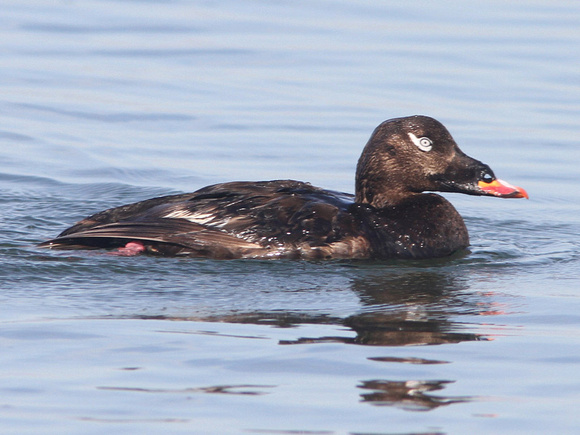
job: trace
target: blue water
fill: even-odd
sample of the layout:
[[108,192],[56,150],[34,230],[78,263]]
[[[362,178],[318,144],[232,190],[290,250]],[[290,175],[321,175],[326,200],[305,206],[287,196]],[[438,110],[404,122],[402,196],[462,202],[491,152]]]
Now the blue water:
[[[19,434],[57,433],[336,434],[579,433],[577,409],[580,398],[580,171],[579,3],[562,1],[416,2],[335,1],[281,2],[122,1],[30,2],[0,2],[0,345],[0,432]],[[384,119],[414,114],[431,115],[446,124],[464,152],[489,164],[500,178],[528,189],[530,201],[447,195],[467,221],[472,244],[468,255],[435,261],[346,262],[232,261],[113,256],[97,251],[48,251],[34,246],[96,211],[160,195],[193,191],[213,182],[294,178],[332,189],[353,192],[355,162],[372,131]]]

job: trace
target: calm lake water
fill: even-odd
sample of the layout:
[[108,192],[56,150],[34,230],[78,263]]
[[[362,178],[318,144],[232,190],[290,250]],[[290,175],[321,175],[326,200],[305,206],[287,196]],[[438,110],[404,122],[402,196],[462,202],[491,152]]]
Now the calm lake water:
[[[71,434],[183,433],[194,434],[468,434],[578,433],[580,429],[580,149],[580,3],[568,1],[407,2],[345,1],[274,2],[242,1],[40,1],[0,2],[0,217],[0,431],[4,434],[66,433]],[[414,114],[430,115],[445,123],[465,152],[489,164],[499,177],[528,189],[530,201],[447,195],[466,219],[473,243],[467,255],[435,261],[348,262],[230,261],[112,256],[102,252],[52,252],[34,246],[95,211],[160,195],[191,191],[219,181],[291,178],[352,193],[355,163],[373,128],[385,119]]]

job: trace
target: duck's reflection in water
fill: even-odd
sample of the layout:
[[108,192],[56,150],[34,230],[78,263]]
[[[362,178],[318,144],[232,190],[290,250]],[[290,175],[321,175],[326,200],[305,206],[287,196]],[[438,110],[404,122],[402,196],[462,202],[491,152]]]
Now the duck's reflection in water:
[[486,340],[481,335],[465,331],[465,324],[452,320],[462,315],[479,313],[486,305],[466,291],[468,286],[461,279],[449,274],[429,271],[415,271],[397,275],[376,276],[366,279],[353,281],[352,289],[359,297],[365,308],[358,314],[344,319],[344,324],[357,332],[356,344],[391,346],[396,346],[456,343],[467,341]]
[[389,346],[428,345],[487,340],[481,334],[466,332],[466,324],[452,319],[467,314],[471,315],[487,313],[491,310],[488,303],[468,292],[468,285],[462,280],[451,275],[438,272],[418,270],[394,273],[372,274],[364,278],[358,277],[351,282],[351,289],[360,299],[362,306],[358,313],[343,317],[339,317],[321,313],[282,311],[235,313],[216,316],[206,319],[236,323],[274,324],[283,328],[303,324],[334,324],[344,326],[356,333],[356,337],[340,335],[336,336],[304,337],[290,341],[280,341],[283,345],[328,342],[339,342],[363,345]]
[[[302,311],[260,311],[222,314],[204,317],[193,317],[188,320],[275,325],[281,327],[291,327],[303,324],[324,324],[341,326],[349,329],[343,334],[305,337],[279,341],[279,345],[294,345],[330,342],[358,345],[389,347],[450,344],[468,341],[486,341],[486,337],[468,330],[478,325],[463,321],[462,316],[490,313],[489,298],[470,292],[468,281],[459,275],[430,268],[402,268],[398,269],[370,269],[357,274],[351,281],[350,288],[358,297],[361,302],[361,308],[357,313],[342,317],[326,313]],[[362,402],[376,405],[393,406],[406,410],[424,411],[447,405],[466,402],[475,399],[467,396],[446,396],[431,393],[442,390],[455,380],[385,379],[359,380],[358,388],[365,391],[360,394]],[[451,361],[430,360],[422,358],[391,356],[368,357],[369,360],[388,363],[433,364],[447,364]]]
[[447,384],[454,382],[452,381],[416,381],[412,380],[404,381],[371,380],[369,381],[363,381],[358,387],[365,390],[369,390],[370,392],[361,394],[362,401],[379,406],[393,406],[410,411],[428,411],[443,406],[471,401],[474,398],[463,396],[445,396],[430,394],[431,392],[436,391],[443,390]]

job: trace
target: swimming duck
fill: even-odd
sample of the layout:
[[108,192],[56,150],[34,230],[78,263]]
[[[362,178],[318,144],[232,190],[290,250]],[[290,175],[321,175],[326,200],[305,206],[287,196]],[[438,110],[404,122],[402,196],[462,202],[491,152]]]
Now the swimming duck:
[[54,239],[41,243],[45,247],[67,249],[115,248],[120,256],[144,253],[228,259],[241,258],[271,259],[276,258],[319,259],[385,259],[392,258],[421,259],[448,256],[469,246],[468,232],[461,216],[448,200],[430,191],[465,193],[471,195],[487,195],[505,198],[528,198],[527,191],[496,178],[489,166],[464,154],[445,127],[435,119],[425,116],[411,116],[384,121],[374,130],[360,157],[356,170],[355,195],[319,188],[304,182],[289,180],[250,182],[229,182],[205,187],[192,193],[164,196],[102,211],[80,221]]

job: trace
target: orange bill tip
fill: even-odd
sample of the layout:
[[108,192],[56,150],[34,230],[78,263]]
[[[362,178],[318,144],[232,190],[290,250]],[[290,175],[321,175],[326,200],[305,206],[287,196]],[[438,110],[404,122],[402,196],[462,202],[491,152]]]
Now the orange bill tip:
[[487,183],[480,181],[478,183],[479,188],[486,193],[486,194],[504,198],[524,198],[529,199],[527,192],[523,188],[511,185],[509,183],[499,179],[496,179],[491,182]]

